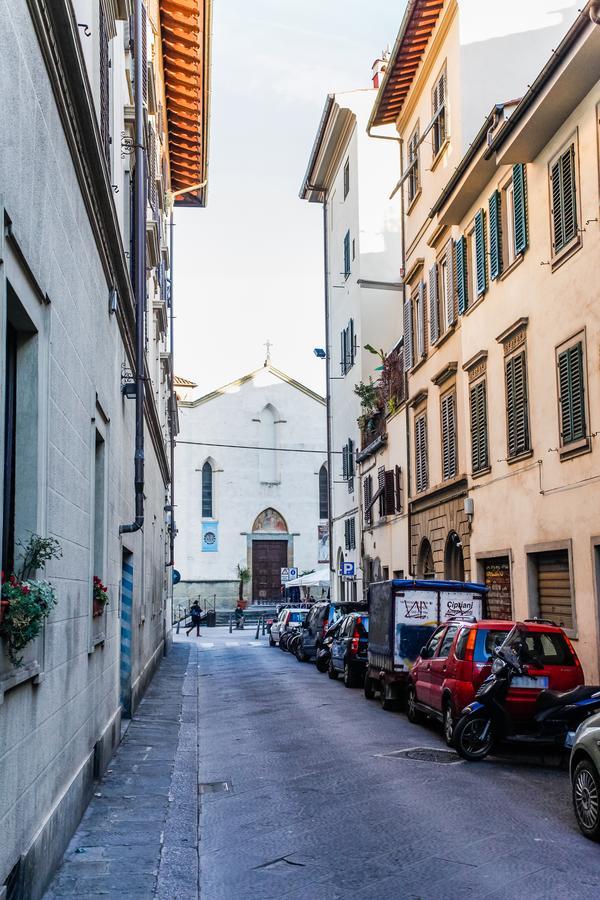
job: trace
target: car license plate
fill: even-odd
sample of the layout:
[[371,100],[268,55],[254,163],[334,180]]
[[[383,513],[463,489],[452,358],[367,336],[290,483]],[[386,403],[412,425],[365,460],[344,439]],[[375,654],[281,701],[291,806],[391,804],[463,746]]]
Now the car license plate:
[[548,687],[548,677],[544,676],[537,677],[529,676],[517,676],[512,679],[511,687],[530,689],[544,689]]

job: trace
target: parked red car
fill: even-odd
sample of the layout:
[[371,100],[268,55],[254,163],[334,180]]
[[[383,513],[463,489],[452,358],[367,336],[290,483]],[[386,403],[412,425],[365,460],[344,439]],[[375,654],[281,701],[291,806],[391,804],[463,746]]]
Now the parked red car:
[[[411,671],[407,700],[407,714],[410,721],[416,722],[424,715],[436,718],[443,722],[444,734],[447,743],[451,745],[454,722],[463,708],[473,700],[476,690],[490,672],[493,646],[502,642],[515,623],[501,620],[463,621],[457,619],[440,626],[424,646]],[[512,717],[516,719],[528,719],[540,690],[547,688],[557,691],[565,691],[584,683],[583,670],[572,645],[562,628],[553,623],[541,620],[525,620],[520,626],[527,632],[526,647],[531,659],[527,676],[514,679],[507,698]]]

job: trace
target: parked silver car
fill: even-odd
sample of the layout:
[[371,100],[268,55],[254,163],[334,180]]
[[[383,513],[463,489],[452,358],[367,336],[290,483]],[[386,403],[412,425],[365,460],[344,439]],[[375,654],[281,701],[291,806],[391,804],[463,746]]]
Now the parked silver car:
[[592,716],[581,724],[575,735],[570,760],[570,771],[573,802],[576,818],[580,829],[585,836],[596,841],[600,841],[600,713]]
[[277,643],[281,647],[281,640],[284,634],[300,629],[307,614],[307,610],[298,608],[283,608],[276,621],[272,624],[269,636],[269,644],[274,647]]

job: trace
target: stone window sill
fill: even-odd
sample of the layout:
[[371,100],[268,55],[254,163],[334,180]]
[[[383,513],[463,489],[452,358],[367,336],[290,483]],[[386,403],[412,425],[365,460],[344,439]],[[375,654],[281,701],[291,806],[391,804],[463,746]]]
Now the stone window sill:
[[506,278],[520,265],[524,258],[524,254],[522,251],[497,278],[496,281],[502,281]]
[[559,450],[559,457],[561,461],[566,461],[576,456],[591,452],[591,443],[590,438],[587,437],[563,446]]
[[551,271],[554,272],[574,255],[582,246],[581,236],[579,233],[569,245],[561,249],[562,250],[551,259]]
[[516,456],[507,458],[506,461],[509,465],[515,464],[527,459],[531,458],[533,455],[533,449],[529,450]]
[[450,139],[448,135],[444,140],[436,155],[434,157],[431,164],[430,171],[434,171],[437,167],[446,150],[450,143]]
[[470,474],[473,480],[478,479],[490,474],[491,470],[492,470],[490,464],[488,466]]
[[0,706],[3,702],[4,696],[8,691],[31,679],[35,685],[42,682],[44,678],[40,664],[35,660],[20,667],[15,667],[10,671],[0,677]]

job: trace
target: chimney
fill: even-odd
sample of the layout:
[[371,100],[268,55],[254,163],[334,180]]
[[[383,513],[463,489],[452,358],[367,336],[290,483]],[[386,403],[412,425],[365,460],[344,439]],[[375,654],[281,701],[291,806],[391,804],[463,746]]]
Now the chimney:
[[384,72],[385,73],[390,56],[389,49],[387,49],[382,52],[381,57],[376,59],[372,66],[372,81],[374,89],[379,89]]

